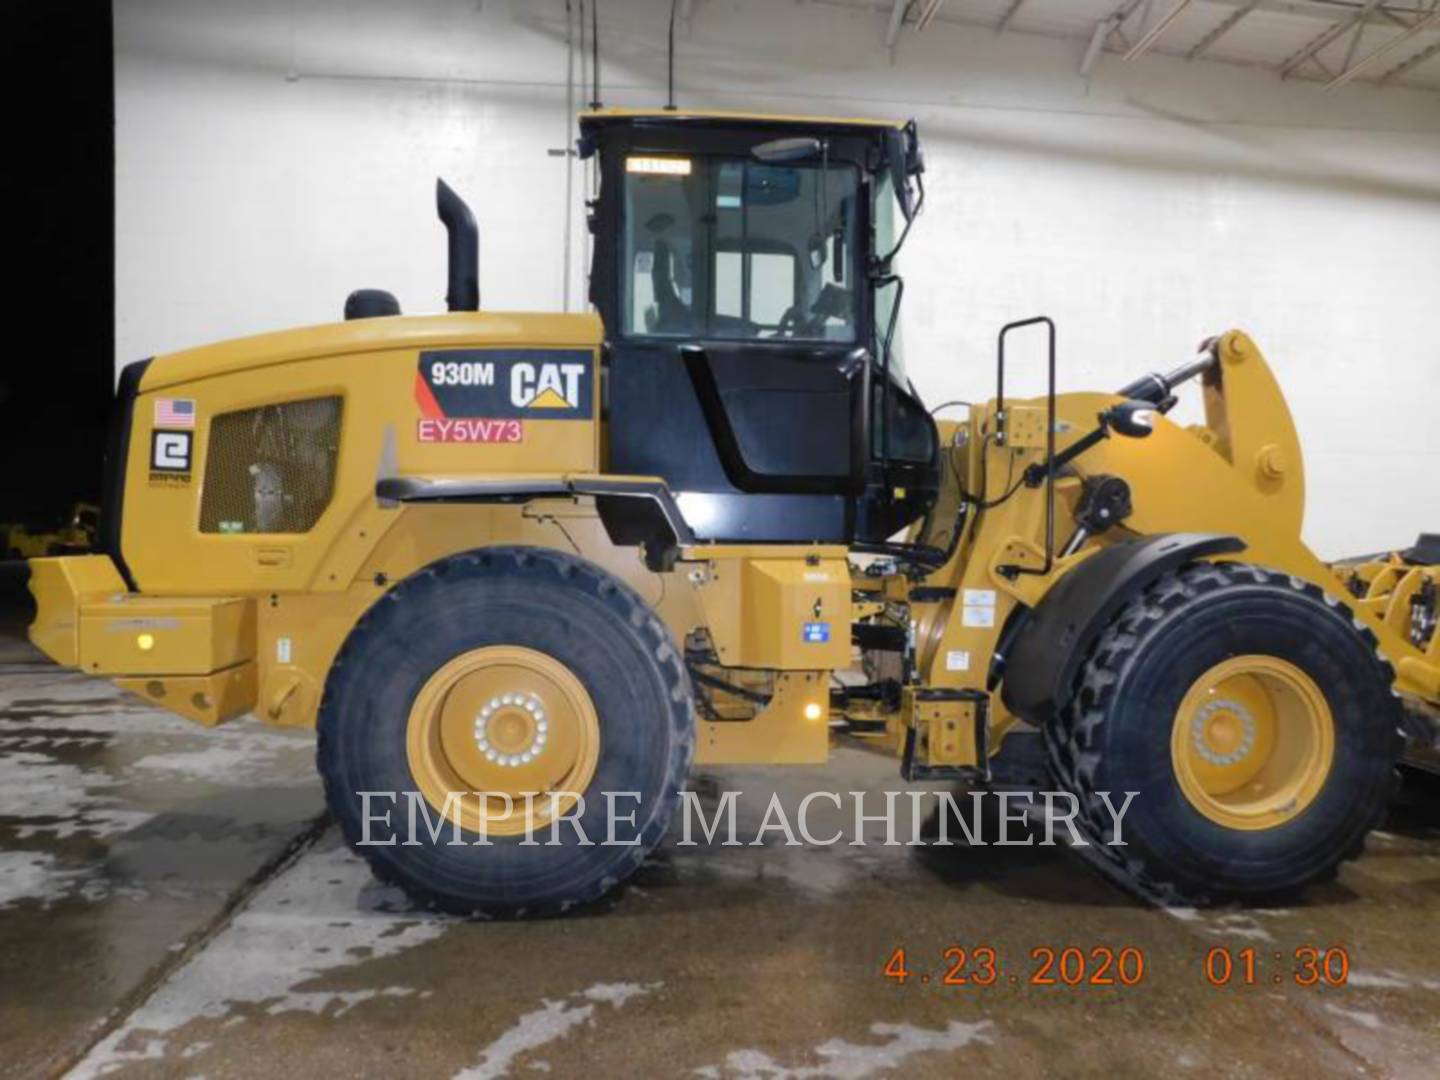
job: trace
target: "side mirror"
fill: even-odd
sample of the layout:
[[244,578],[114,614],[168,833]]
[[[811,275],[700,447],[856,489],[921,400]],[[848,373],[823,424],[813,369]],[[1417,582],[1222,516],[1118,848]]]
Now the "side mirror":
[[886,140],[886,151],[891,183],[897,202],[906,221],[912,220],[915,210],[914,199],[909,181],[908,154],[908,141],[904,130],[895,130],[887,133]]
[[918,200],[910,177],[918,177],[925,169],[919,147],[918,130],[913,119],[902,128],[888,132],[886,136],[886,154],[893,189],[905,220],[910,221],[918,208]]
[[1149,402],[1132,399],[1118,403],[1099,415],[1101,425],[1120,435],[1133,438],[1145,438],[1153,433],[1156,417],[1156,407]]

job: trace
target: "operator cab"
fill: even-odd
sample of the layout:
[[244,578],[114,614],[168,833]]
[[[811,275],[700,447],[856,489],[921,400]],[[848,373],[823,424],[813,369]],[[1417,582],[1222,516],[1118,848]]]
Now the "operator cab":
[[716,541],[881,542],[930,509],[938,491],[940,476],[936,428],[905,376],[893,327],[902,287],[888,260],[918,204],[920,159],[914,125],[612,110],[582,116],[581,156],[598,156],[599,194],[590,221],[595,240],[590,297],[607,329],[608,472],[664,477],[697,538]]

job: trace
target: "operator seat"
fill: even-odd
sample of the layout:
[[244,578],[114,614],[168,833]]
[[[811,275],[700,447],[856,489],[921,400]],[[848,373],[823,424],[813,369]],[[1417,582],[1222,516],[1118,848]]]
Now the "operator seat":
[[651,268],[651,283],[657,310],[657,316],[654,331],[661,333],[683,333],[693,330],[693,322],[690,309],[680,298],[674,284],[673,263],[674,254],[667,240],[655,237]]

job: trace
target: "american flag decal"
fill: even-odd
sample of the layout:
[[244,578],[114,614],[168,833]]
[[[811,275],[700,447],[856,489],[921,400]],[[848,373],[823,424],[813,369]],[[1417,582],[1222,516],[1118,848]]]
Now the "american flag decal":
[[194,428],[196,412],[194,399],[180,399],[158,398],[154,405],[154,427],[159,428],[177,429]]

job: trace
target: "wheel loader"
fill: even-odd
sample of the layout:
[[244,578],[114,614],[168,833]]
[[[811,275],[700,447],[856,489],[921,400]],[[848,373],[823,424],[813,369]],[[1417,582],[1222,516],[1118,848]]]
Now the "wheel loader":
[[[905,371],[899,251],[924,202],[924,164],[915,123],[606,108],[579,117],[579,154],[595,165],[589,314],[526,314],[480,308],[475,217],[448,185],[437,184],[437,210],[448,234],[448,312],[408,317],[384,290],[353,292],[340,322],[229,341],[128,364],[119,377],[100,554],[32,560],[33,641],[52,657],[206,726],[251,713],[267,724],[317,729],[317,766],[339,828],[377,873],[433,908],[488,915],[552,914],[595,900],[621,884],[663,837],[693,764],[822,764],[837,736],[894,755],[906,780],[971,785],[1045,785],[1074,795],[1080,832],[1098,865],[1147,897],[1189,903],[1273,898],[1333,874],[1382,816],[1406,711],[1440,699],[1440,642],[1434,630],[1431,559],[1356,589],[1354,572],[1325,565],[1301,540],[1305,477],[1298,437],[1279,384],[1255,342],[1238,330],[1219,334],[1178,365],[1110,390],[1058,393],[1054,323],[1024,318],[999,332],[994,388],[962,412],[931,416]],[[1042,397],[1006,394],[1017,343],[1048,360]],[[388,842],[370,835],[395,806],[383,794],[410,793],[426,824]],[[612,793],[626,793],[620,842],[588,843]],[[1182,393],[1203,395],[1204,423],[1181,427],[1168,415]],[[1103,803],[1134,793],[1121,840]]]

